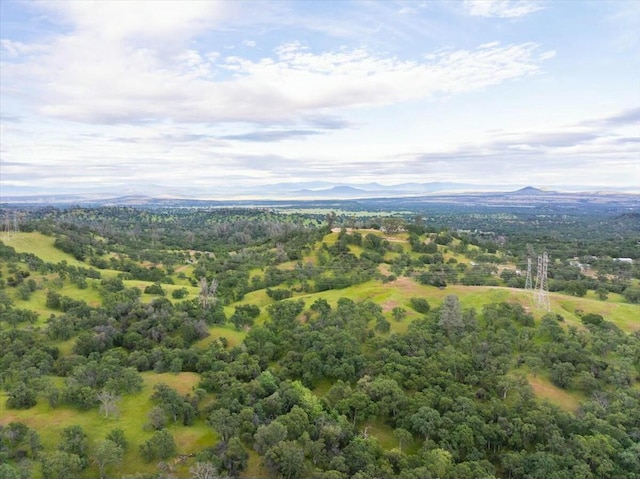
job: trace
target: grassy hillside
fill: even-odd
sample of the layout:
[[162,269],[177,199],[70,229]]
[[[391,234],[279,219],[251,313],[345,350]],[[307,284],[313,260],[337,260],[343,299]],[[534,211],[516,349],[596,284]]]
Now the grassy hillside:
[[47,262],[55,263],[66,261],[69,265],[87,267],[88,265],[83,262],[76,260],[73,256],[62,251],[54,247],[55,238],[50,236],[46,236],[38,232],[31,232],[27,233],[20,232],[9,234],[4,233],[0,239],[7,245],[13,247],[18,253],[32,253]]
[[[380,450],[376,460],[389,462],[399,444],[398,428],[411,437],[403,446],[403,460],[428,463],[442,451],[450,455],[447,478],[463,474],[456,464],[471,462],[463,448],[478,448],[477,457],[490,458],[501,468],[497,452],[476,436],[463,447],[443,432],[423,433],[416,424],[418,412],[427,408],[450,421],[460,420],[457,408],[475,410],[474,417],[519,414],[520,408],[534,409],[547,402],[578,422],[577,411],[592,399],[589,388],[614,395],[619,387],[636,392],[640,385],[631,335],[640,331],[640,306],[613,292],[603,301],[591,290],[582,297],[550,292],[552,319],[534,305],[531,293],[507,285],[495,269],[490,279],[501,286],[470,286],[453,283],[441,288],[418,281],[430,266],[412,249],[408,233],[389,235],[369,229],[359,233],[375,235],[388,243],[376,251],[383,263],[368,263],[372,249],[357,243],[340,250],[340,234],[337,230],[295,252],[296,259],[275,260],[283,244],[243,246],[232,254],[186,251],[169,250],[145,251],[137,258],[134,248],[118,253],[122,270],[100,268],[101,279],[88,278],[83,288],[65,272],[32,268],[28,277],[38,286],[23,300],[17,287],[3,284],[3,293],[14,303],[11,307],[37,313],[37,321],[13,327],[0,321],[0,332],[8,346],[20,331],[26,346],[2,358],[3,364],[20,364],[21,370],[2,373],[4,389],[0,394],[0,426],[19,421],[39,433],[45,452],[56,450],[63,428],[80,425],[89,437],[90,449],[115,428],[122,429],[130,445],[117,474],[156,473],[158,461],[145,462],[138,447],[152,436],[147,413],[158,404],[151,400],[155,385],[166,384],[183,396],[205,387],[195,422],[187,427],[178,422],[167,425],[179,449],[171,461],[176,477],[188,477],[197,453],[222,443],[220,430],[206,423],[208,414],[222,407],[239,415],[242,409],[251,409],[251,422],[235,428],[249,459],[240,477],[275,477],[274,466],[257,446],[257,429],[277,420],[286,422],[294,404],[309,418],[308,438],[290,435],[291,448],[316,439],[318,422],[340,419],[346,440],[333,448],[348,451],[347,443],[372,439]],[[64,392],[74,375],[88,380],[79,364],[117,362],[140,369],[142,391],[122,395],[118,404],[119,416],[106,419],[95,405],[86,411],[65,402],[51,408],[42,386],[33,407],[18,409],[6,407],[15,385],[21,382],[35,388],[50,383]],[[85,268],[92,267],[53,247],[56,238],[33,232],[2,238],[18,252],[32,253],[45,262]],[[458,238],[449,245],[438,245],[434,251],[462,276],[474,264],[481,247],[472,245],[462,254]],[[198,302],[201,290],[194,276],[203,271],[208,281],[217,279],[218,316]],[[363,279],[346,287],[317,291],[319,276],[336,277],[359,269]],[[483,314],[484,308],[502,304],[521,306],[523,319],[507,307],[493,330]],[[228,320],[239,306],[257,305],[258,315],[238,330]],[[46,305],[49,290],[83,303],[70,311]],[[458,323],[448,330],[442,319],[454,295],[461,305]],[[50,335],[50,316],[68,319],[72,332],[65,337]],[[274,305],[292,304],[301,299],[305,306],[290,319],[283,309],[280,318],[269,313]],[[0,265],[3,279],[30,268],[22,261],[3,261]],[[557,363],[568,364],[570,378],[564,383],[554,364],[545,364],[544,351],[558,356]],[[603,316],[605,327],[587,327],[580,318],[589,313]],[[411,298],[427,299],[432,312],[423,315],[412,308]],[[40,358],[30,363],[30,348],[45,348],[52,361]],[[270,296],[275,288],[289,293],[291,303],[277,302]],[[138,279],[156,269],[162,269],[161,280]],[[517,268],[499,251],[500,268]],[[167,295],[142,293],[146,288],[159,285]],[[277,284],[261,287],[279,272],[286,273]],[[97,469],[93,464],[78,477],[96,477]],[[312,453],[305,450],[301,459],[311,471]],[[329,312],[309,309],[324,300],[330,307]],[[250,343],[253,326],[266,334]],[[577,348],[569,358],[557,343]],[[361,306],[369,301],[380,307],[379,314]],[[397,404],[385,396],[394,383]],[[394,320],[394,307],[406,312],[401,321]],[[185,288],[185,296],[177,300],[172,293]],[[522,443],[512,449],[516,451],[536,447]],[[472,320],[462,314],[472,308],[476,313]],[[321,421],[318,410],[331,411]],[[45,364],[46,375],[33,371]],[[586,364],[598,370],[592,378]],[[316,276],[304,277],[305,266]],[[344,306],[343,297],[353,301],[353,306]],[[534,395],[534,404],[527,403],[527,394]],[[497,422],[487,419],[485,430]],[[420,239],[428,244],[434,234]],[[358,320],[370,313],[374,319]],[[288,405],[279,410],[278,400]],[[485,367],[497,368],[491,375]]]

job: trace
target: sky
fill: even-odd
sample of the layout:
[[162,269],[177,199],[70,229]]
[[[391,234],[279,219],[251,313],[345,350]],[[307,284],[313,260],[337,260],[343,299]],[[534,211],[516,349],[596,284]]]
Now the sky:
[[374,182],[387,185],[409,182],[455,182],[476,185],[527,185],[556,189],[586,186],[597,189],[640,188],[640,1],[461,0],[457,1],[141,1],[1,1],[0,9],[0,194],[73,192],[97,188],[145,193],[149,188],[192,191],[207,196],[259,186],[320,181],[358,185]]

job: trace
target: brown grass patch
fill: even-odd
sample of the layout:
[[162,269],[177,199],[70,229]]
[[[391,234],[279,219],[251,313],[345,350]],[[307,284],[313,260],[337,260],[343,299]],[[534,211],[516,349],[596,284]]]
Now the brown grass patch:
[[66,409],[59,409],[53,410],[41,408],[38,409],[32,408],[28,416],[22,412],[7,413],[3,412],[0,424],[7,425],[12,422],[23,422],[32,428],[36,429],[56,427],[61,427],[71,423],[72,418],[77,414],[74,410]]
[[249,454],[248,464],[246,468],[240,475],[241,478],[251,479],[263,477],[268,477],[268,473],[263,466],[262,461],[260,457],[256,452],[252,450],[248,450]]
[[218,438],[213,430],[207,426],[196,428],[176,428],[172,433],[181,453],[184,454],[188,454],[195,453],[218,442]]
[[382,304],[382,308],[383,312],[389,312],[393,310],[393,309],[401,304],[397,301],[395,301],[391,300],[393,301],[388,301]]
[[142,373],[145,385],[152,387],[157,384],[163,383],[175,389],[179,394],[184,395],[192,391],[195,386],[199,383],[200,378],[198,374],[189,372],[183,372],[181,373]]
[[390,268],[388,264],[382,263],[378,265],[378,269],[380,273],[386,276],[390,274]]
[[535,396],[541,399],[546,400],[555,405],[569,412],[574,412],[580,407],[580,401],[576,394],[573,394],[554,385],[546,378],[539,376],[534,376],[530,374],[528,377],[529,382],[534,392]]
[[394,287],[398,289],[407,294],[407,298],[425,293],[426,287],[417,283],[411,278],[403,276],[398,278],[393,283]]

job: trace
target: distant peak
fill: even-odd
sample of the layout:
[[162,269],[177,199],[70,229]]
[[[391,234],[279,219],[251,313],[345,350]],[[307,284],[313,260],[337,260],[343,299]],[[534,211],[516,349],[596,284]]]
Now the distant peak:
[[509,193],[509,194],[514,195],[539,195],[548,194],[552,192],[544,191],[542,190],[531,186],[528,186]]

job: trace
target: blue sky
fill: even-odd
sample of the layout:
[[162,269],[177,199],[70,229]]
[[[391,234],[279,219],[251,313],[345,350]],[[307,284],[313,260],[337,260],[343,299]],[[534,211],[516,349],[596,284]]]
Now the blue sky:
[[249,2],[1,1],[0,6],[0,91],[1,97],[0,188],[6,192],[72,192],[90,188],[143,189],[145,184],[215,193],[257,185],[320,180],[351,184],[447,181],[484,185],[501,184],[560,188],[584,185],[597,188],[640,187],[640,2],[492,0],[470,1],[345,1]]

